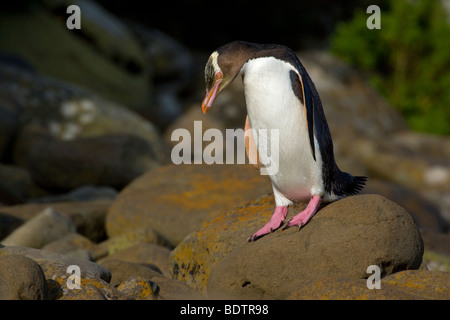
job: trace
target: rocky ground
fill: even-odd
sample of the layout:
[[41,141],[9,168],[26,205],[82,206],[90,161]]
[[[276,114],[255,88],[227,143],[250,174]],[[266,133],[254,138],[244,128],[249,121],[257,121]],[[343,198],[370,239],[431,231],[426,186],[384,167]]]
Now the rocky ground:
[[[316,216],[301,230],[279,230],[250,244],[245,239],[270,219],[274,204],[269,178],[261,175],[249,164],[172,164],[170,150],[180,142],[171,140],[173,131],[182,127],[194,135],[194,121],[202,121],[202,133],[212,128],[221,130],[243,128],[246,107],[238,78],[218,99],[208,115],[201,114],[200,102],[204,93],[202,70],[207,54],[196,55],[160,31],[150,30],[129,21],[121,21],[98,7],[79,34],[68,33],[58,17],[58,10],[49,3],[49,9],[0,20],[0,28],[8,27],[12,36],[0,42],[0,63],[0,299],[108,299],[450,299],[450,139],[411,132],[402,119],[367,83],[362,75],[324,51],[300,52],[299,55],[320,93],[334,141],[337,161],[342,170],[369,177],[367,185],[361,194],[322,207]],[[36,39],[50,32],[60,45],[57,51],[52,43],[40,42],[34,46],[15,42],[28,27]],[[380,267],[381,289],[367,289],[371,264]],[[302,209],[304,204],[299,203],[289,209],[289,217]],[[105,27],[109,22],[116,26],[115,33]],[[85,57],[74,63],[70,57]],[[211,142],[202,141],[202,150]],[[32,29],[37,20],[41,28]]]

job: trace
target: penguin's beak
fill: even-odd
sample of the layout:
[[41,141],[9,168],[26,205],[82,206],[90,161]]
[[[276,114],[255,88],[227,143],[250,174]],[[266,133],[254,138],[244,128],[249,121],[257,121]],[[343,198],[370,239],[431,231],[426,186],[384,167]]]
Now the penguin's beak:
[[215,79],[213,87],[208,91],[207,91],[202,103],[202,111],[205,115],[211,107],[213,103],[219,92],[218,89],[223,79],[223,76],[221,72],[219,72],[215,74]]

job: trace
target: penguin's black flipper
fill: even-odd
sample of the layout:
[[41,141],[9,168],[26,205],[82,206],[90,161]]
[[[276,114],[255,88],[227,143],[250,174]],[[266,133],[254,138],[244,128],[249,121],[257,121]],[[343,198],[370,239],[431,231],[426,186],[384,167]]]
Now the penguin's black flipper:
[[304,107],[305,116],[308,133],[309,140],[310,144],[310,148],[313,159],[316,160],[315,152],[314,131],[314,102],[311,95],[310,88],[304,84],[303,80],[301,75],[297,75],[294,71],[290,70],[290,76],[292,88],[295,94],[300,100]]

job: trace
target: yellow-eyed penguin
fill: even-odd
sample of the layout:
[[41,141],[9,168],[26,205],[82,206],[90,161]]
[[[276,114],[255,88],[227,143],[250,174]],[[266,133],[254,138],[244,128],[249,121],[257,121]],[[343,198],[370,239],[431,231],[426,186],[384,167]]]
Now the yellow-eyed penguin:
[[[277,170],[269,174],[272,184],[276,205],[274,212],[269,222],[247,239],[253,241],[279,228],[286,218],[289,206],[294,201],[308,201],[307,207],[287,222],[285,228],[296,226],[300,228],[306,224],[317,211],[322,201],[331,202],[359,192],[365,184],[366,177],[356,176],[340,171],[335,161],[332,140],[319,95],[311,79],[296,54],[290,49],[282,45],[258,44],[240,41],[235,41],[220,47],[211,54],[205,68],[206,95],[202,103],[202,112],[206,113],[219,93],[240,74],[243,80],[247,110],[246,129],[251,127],[254,137],[250,135],[251,144],[257,139],[257,133],[262,129],[269,130],[277,130],[279,143],[276,157],[270,153],[267,145],[257,143],[259,157],[266,155],[266,163],[276,164]],[[248,147],[246,143],[246,151],[250,158]]]

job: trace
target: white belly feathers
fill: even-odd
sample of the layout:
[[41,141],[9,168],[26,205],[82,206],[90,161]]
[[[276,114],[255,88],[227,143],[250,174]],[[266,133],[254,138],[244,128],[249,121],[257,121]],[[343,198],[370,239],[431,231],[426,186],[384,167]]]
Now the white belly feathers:
[[[255,139],[262,164],[270,165],[273,170],[267,170],[274,186],[288,198],[292,200],[309,200],[311,194],[323,196],[324,190],[322,179],[322,160],[318,142],[315,140],[315,149],[316,160],[312,157],[308,135],[304,107],[293,92],[289,75],[290,70],[296,70],[290,64],[272,57],[249,60],[240,71],[243,77],[248,115]],[[279,140],[275,141],[271,138],[273,130],[278,130]],[[271,145],[278,142],[278,146]]]

